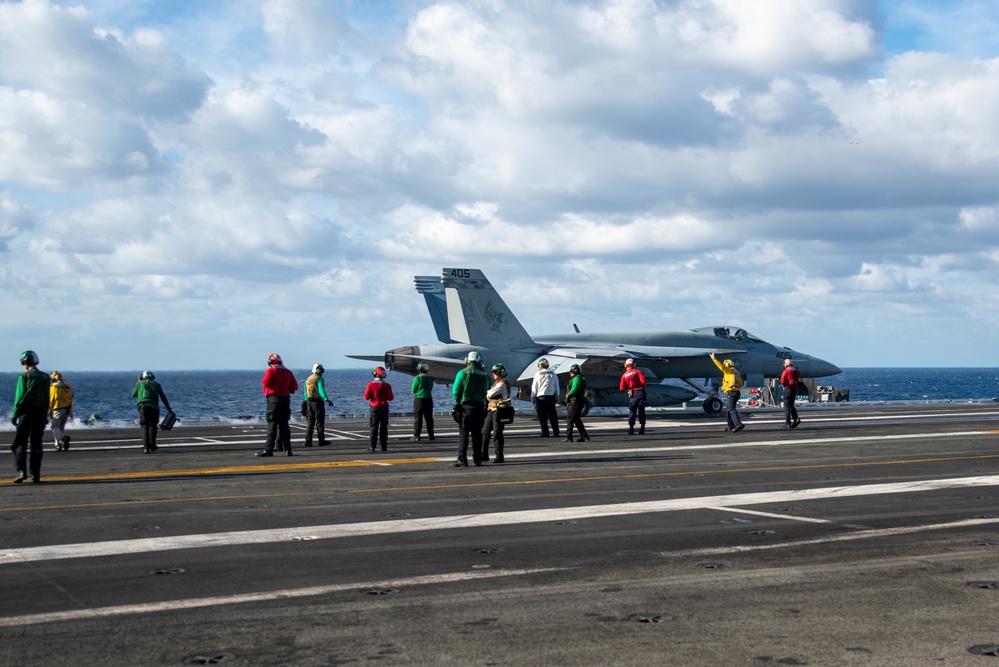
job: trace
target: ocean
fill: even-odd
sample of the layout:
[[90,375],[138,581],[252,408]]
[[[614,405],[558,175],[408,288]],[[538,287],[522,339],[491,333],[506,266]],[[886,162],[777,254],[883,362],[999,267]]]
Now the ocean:
[[[999,368],[849,368],[839,375],[819,380],[820,385],[850,389],[850,403],[990,402],[999,398]],[[155,373],[180,421],[263,421],[265,404],[260,383],[264,370],[239,371],[164,371]],[[140,372],[64,372],[68,383],[74,388],[76,399],[74,424],[79,425],[93,415],[100,416],[102,426],[134,427],[137,414],[131,393]],[[369,408],[361,395],[372,374],[367,369],[328,369],[325,375],[326,388],[335,405],[327,409],[330,417],[366,415]],[[10,421],[17,373],[0,373],[0,431],[14,430]],[[388,379],[396,394],[393,411],[408,412],[412,410],[411,377],[391,372]],[[438,383],[434,393],[436,411],[447,411],[451,408],[450,387]],[[301,390],[292,398],[294,419],[301,419],[296,410]],[[309,374],[308,370],[295,370],[300,385]]]

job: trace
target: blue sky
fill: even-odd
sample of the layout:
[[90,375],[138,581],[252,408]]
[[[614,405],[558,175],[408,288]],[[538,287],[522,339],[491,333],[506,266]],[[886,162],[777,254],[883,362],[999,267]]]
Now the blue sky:
[[130,0],[0,2],[0,338],[13,371],[23,348],[36,349],[45,367],[65,370],[259,368],[277,351],[294,367],[355,365],[344,354],[376,354],[399,345],[434,342],[434,331],[411,279],[457,265],[483,269],[530,331],[673,330],[727,323],[844,366],[999,366],[990,344],[999,318],[999,5],[972,1],[757,0],[430,1],[218,0],[214,2]]

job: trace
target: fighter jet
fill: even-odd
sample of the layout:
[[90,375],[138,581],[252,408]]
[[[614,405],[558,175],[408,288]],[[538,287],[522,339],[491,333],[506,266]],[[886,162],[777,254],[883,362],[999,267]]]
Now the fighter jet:
[[[542,358],[547,360],[551,369],[564,378],[573,364],[578,364],[587,378],[588,396],[593,406],[627,406],[628,397],[618,388],[626,359],[633,359],[646,376],[648,403],[651,407],[674,405],[706,396],[703,405],[706,412],[719,412],[723,406],[717,391],[722,376],[709,357],[710,352],[731,359],[749,387],[763,387],[765,378],[780,377],[785,359],[793,359],[803,378],[816,378],[838,374],[842,370],[825,360],[767,342],[735,326],[712,326],[683,331],[631,333],[580,333],[577,327],[574,333],[530,336],[479,268],[444,268],[441,276],[415,276],[416,288],[425,298],[440,344],[422,344],[396,348],[379,355],[346,355],[352,358],[384,363],[388,369],[415,376],[418,362],[426,362],[437,381],[450,384],[468,352],[477,349],[489,366],[502,362],[521,400],[528,400],[533,377]],[[662,383],[667,379],[679,380],[688,385]]]

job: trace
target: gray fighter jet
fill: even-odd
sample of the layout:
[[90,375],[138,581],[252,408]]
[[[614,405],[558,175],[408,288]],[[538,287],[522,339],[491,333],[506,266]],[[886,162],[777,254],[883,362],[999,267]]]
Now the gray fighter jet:
[[[478,350],[488,366],[501,362],[507,369],[509,382],[518,388],[518,397],[529,400],[530,386],[539,360],[544,357],[563,382],[571,365],[578,364],[586,375],[590,401],[596,406],[625,406],[629,398],[618,389],[625,361],[631,357],[649,382],[646,388],[649,406],[666,406],[690,401],[705,394],[704,410],[717,413],[723,407],[716,390],[722,376],[708,355],[712,353],[731,359],[744,378],[746,387],[763,387],[765,378],[780,377],[785,359],[792,358],[804,379],[836,375],[842,370],[827,361],[785,347],[775,346],[735,326],[712,326],[685,331],[624,333],[575,333],[530,336],[480,270],[464,268],[444,268],[441,276],[415,276],[416,289],[424,296],[440,343],[408,346],[388,350],[383,356],[347,355],[352,358],[384,363],[386,368],[415,376],[418,362],[427,362],[436,380],[450,384],[469,350]],[[665,379],[681,380],[685,385],[662,383]],[[694,379],[704,379],[700,385]]]

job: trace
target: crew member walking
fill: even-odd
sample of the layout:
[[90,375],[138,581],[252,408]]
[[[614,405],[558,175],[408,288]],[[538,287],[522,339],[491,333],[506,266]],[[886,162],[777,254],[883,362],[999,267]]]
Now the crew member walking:
[[435,440],[434,432],[433,403],[432,393],[434,385],[434,378],[429,372],[429,365],[424,362],[419,362],[416,367],[418,374],[414,377],[411,388],[414,399],[414,430],[411,441],[420,441],[424,421],[425,419],[429,441]]
[[272,457],[275,447],[280,451],[286,451],[287,456],[292,456],[291,439],[289,421],[291,417],[290,397],[299,387],[293,372],[284,367],[282,358],[277,353],[269,354],[267,368],[261,382],[266,402],[266,419],[268,427],[267,437],[264,450],[255,454],[259,457]]
[[544,357],[538,361],[538,371],[532,380],[531,399],[534,404],[541,428],[541,437],[549,437],[549,423],[555,438],[560,436],[556,406],[560,392],[559,382],[556,374],[549,369],[549,362]]
[[37,483],[41,481],[40,472],[43,455],[42,445],[46,420],[50,380],[48,376],[37,368],[39,361],[38,355],[33,350],[27,350],[20,356],[20,363],[25,370],[18,378],[15,392],[13,416],[11,420],[16,428],[13,444],[11,448],[17,473],[13,483],[22,483],[30,471],[33,482]]
[[452,388],[452,395],[454,403],[459,406],[462,414],[462,420],[459,426],[459,452],[454,467],[468,467],[467,453],[470,436],[472,441],[473,459],[474,465],[481,466],[482,460],[482,444],[486,397],[489,381],[483,368],[483,364],[480,354],[472,349],[465,357],[466,366],[457,373]]
[[167,399],[160,385],[151,371],[146,370],[142,372],[133,390],[132,395],[136,400],[142,428],[143,446],[143,453],[151,453],[157,450],[156,439],[159,423],[159,404],[161,400],[168,411],[171,410]]
[[625,361],[625,371],[621,378],[619,390],[627,392],[629,399],[629,415],[628,422],[629,428],[628,435],[634,435],[634,427],[637,419],[639,426],[639,435],[645,434],[647,397],[645,388],[646,384],[645,376],[640,369],[636,368],[634,359],[630,358]]
[[49,408],[49,414],[51,421],[51,429],[55,441],[57,451],[68,451],[71,438],[64,431],[65,425],[69,419],[73,419],[74,393],[72,387],[65,382],[63,374],[56,370],[50,375]]
[[324,368],[322,364],[317,363],[312,366],[312,373],[307,379],[305,385],[306,402],[304,407],[307,424],[304,446],[311,447],[313,443],[313,434],[315,433],[319,447],[331,444],[325,438],[325,406],[334,406],[326,392],[324,382]]
[[482,430],[482,461],[489,461],[489,447],[491,439],[495,435],[495,454],[493,462],[499,464],[504,463],[504,437],[503,433],[505,424],[499,421],[499,409],[501,405],[508,404],[512,401],[510,386],[506,379],[507,373],[504,365],[497,363],[491,368],[493,384],[486,393],[487,405],[484,424]]
[[735,367],[731,359],[727,359],[722,362],[717,361],[716,355],[712,351],[710,358],[723,374],[721,390],[726,396],[727,401],[726,408],[728,427],[725,431],[737,432],[743,429],[744,425],[741,421],[737,408],[743,383],[742,376]]
[[391,385],[383,380],[388,376],[385,367],[378,366],[374,369],[373,374],[374,379],[367,385],[364,394],[364,398],[369,401],[370,412],[369,419],[369,452],[375,452],[376,443],[380,445],[381,451],[387,451],[387,438],[389,419],[389,403],[394,400],[394,396]]
[[785,428],[795,428],[801,423],[795,405],[800,377],[800,372],[794,365],[792,359],[784,359],[784,369],[780,379],[780,382],[784,389],[783,393],[783,397],[785,416]]
[[590,440],[582,421],[582,414],[585,404],[586,381],[581,372],[579,365],[573,364],[569,369],[570,379],[566,394],[567,416],[567,436],[562,442],[573,442],[573,431],[574,427],[578,430],[580,443]]

